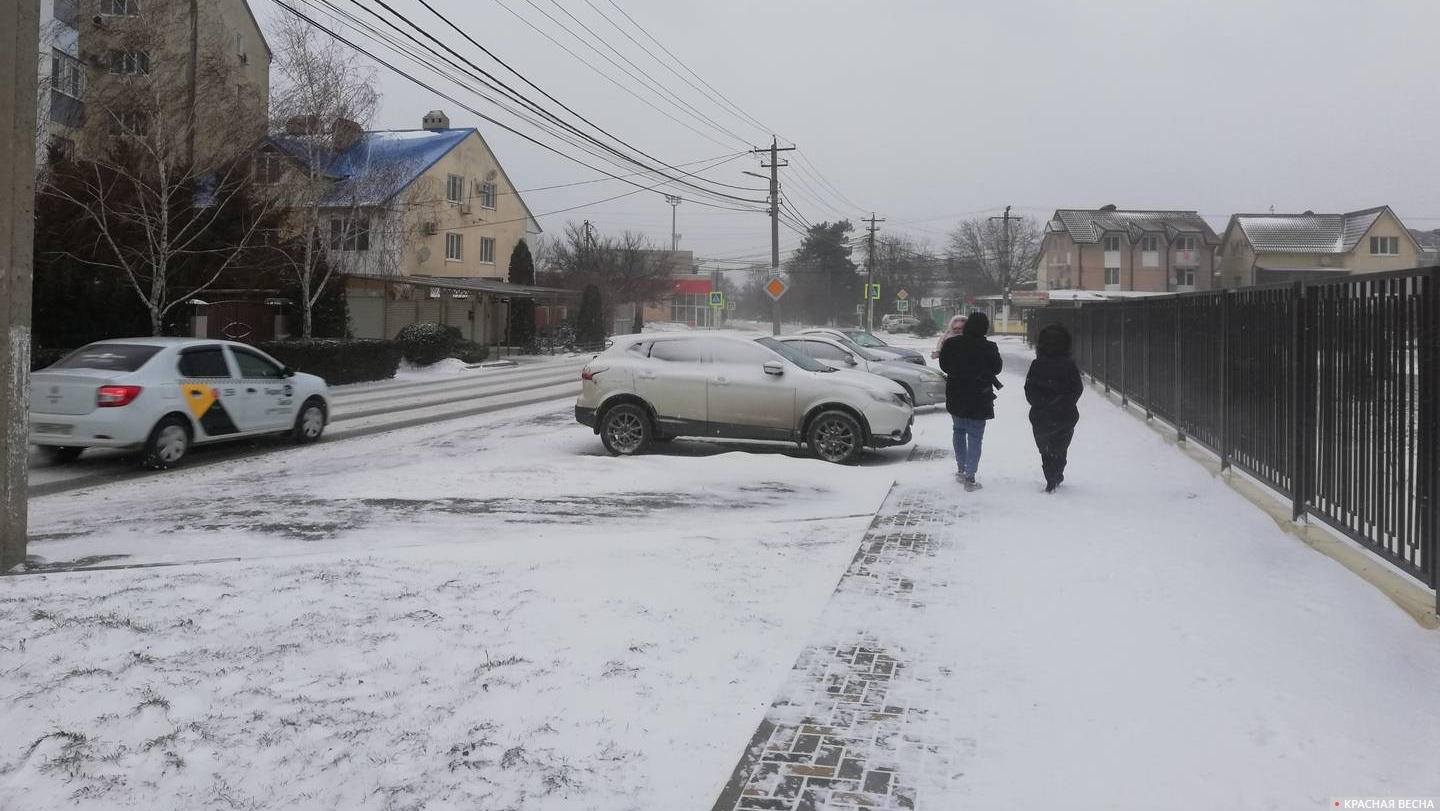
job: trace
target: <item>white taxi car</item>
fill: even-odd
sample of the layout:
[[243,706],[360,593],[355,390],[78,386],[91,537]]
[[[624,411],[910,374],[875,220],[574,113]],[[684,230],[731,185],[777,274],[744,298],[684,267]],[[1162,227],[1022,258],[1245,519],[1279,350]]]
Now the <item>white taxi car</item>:
[[882,448],[911,442],[912,401],[898,383],[869,373],[831,368],[772,338],[749,339],[711,334],[643,334],[621,338],[582,369],[582,388],[575,407],[576,421],[595,429],[608,451],[618,455],[640,454],[653,442],[678,437],[719,437],[805,443],[819,459],[847,465],[856,462],[866,447]]
[[73,461],[87,448],[140,449],[145,466],[161,469],[176,465],[194,444],[274,434],[289,434],[300,442],[313,442],[322,435],[330,410],[326,381],[316,376],[295,372],[256,348],[230,341],[175,338],[135,338],[101,341],[79,349],[53,365],[31,374],[30,441],[57,462]]

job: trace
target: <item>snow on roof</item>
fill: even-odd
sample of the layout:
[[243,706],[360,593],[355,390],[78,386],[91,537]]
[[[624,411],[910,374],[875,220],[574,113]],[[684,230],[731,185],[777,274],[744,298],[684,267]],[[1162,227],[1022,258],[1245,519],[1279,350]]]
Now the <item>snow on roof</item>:
[[1236,214],[1235,220],[1257,253],[1275,252],[1290,253],[1337,254],[1352,251],[1387,207],[1379,207],[1340,214]]
[[1200,233],[1207,243],[1218,243],[1218,237],[1200,215],[1194,211],[1144,210],[1128,211],[1059,209],[1050,223],[1049,230],[1067,232],[1077,243],[1095,243],[1106,233],[1127,232],[1134,238],[1142,234],[1163,232],[1172,238],[1179,233]]

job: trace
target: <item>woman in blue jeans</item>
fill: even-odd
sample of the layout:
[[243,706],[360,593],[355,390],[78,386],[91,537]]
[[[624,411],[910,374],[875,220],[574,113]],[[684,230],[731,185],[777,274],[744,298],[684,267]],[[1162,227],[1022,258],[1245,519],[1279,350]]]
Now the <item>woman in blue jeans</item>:
[[976,312],[969,316],[960,335],[947,339],[941,347],[938,365],[947,376],[946,407],[953,421],[953,441],[958,469],[957,476],[968,492],[982,487],[975,479],[980,459],[986,421],[994,418],[995,389],[1002,387],[997,377],[1003,367],[997,344],[985,338],[989,324],[986,314]]

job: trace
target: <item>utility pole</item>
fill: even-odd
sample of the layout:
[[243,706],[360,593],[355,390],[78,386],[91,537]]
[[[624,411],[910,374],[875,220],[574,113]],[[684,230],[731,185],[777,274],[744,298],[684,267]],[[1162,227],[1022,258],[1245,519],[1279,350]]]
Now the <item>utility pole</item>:
[[676,214],[678,207],[683,201],[681,197],[673,195],[665,195],[665,199],[672,207],[672,253],[676,252],[678,248],[678,235],[676,229]]
[[[771,268],[771,277],[779,277],[779,188],[778,169],[782,166],[788,166],[788,162],[781,164],[777,154],[782,151],[794,151],[797,147],[778,148],[778,138],[772,135],[772,145],[768,150],[760,149],[751,150],[752,154],[768,151],[770,155],[770,164],[762,164],[762,168],[770,168],[770,203],[772,255]],[[781,331],[781,317],[779,300],[772,302],[772,335],[779,335]]]
[[26,560],[28,427],[33,241],[33,220],[38,82],[39,0],[0,3],[0,31],[7,31],[8,56],[0,57],[0,85],[8,89],[0,97],[0,201],[0,319],[0,375],[0,430],[7,438],[0,473],[0,571],[7,571]]
[[875,235],[878,230],[877,223],[884,222],[884,218],[877,219],[872,211],[871,218],[861,221],[869,223],[868,236],[867,281],[864,296],[866,307],[865,331],[873,331],[873,305],[874,299],[871,294],[875,268]]
[[1011,267],[1012,255],[1010,235],[1011,206],[1007,205],[1002,217],[989,217],[990,220],[1003,220],[1003,232],[1000,260],[1001,264],[1002,298],[1001,329],[1002,333],[1008,333],[1008,320],[1010,309],[1010,298],[1012,282]]

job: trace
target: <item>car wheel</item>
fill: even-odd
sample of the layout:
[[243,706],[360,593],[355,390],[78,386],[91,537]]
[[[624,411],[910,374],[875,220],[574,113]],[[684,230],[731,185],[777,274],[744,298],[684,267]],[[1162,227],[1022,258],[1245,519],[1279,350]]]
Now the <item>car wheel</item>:
[[808,445],[818,459],[839,464],[855,464],[863,450],[864,438],[863,431],[858,421],[848,413],[836,410],[823,412],[812,421],[807,436]]
[[163,470],[177,465],[187,454],[191,443],[191,436],[189,424],[181,417],[172,415],[161,420],[152,431],[146,443],[142,463],[144,467],[157,470]]
[[325,427],[325,415],[323,403],[317,398],[312,397],[303,403],[292,432],[292,438],[299,443],[309,443],[317,441],[321,436]]
[[600,423],[600,433],[603,444],[610,453],[617,455],[636,455],[644,452],[652,440],[653,431],[648,414],[644,408],[632,403],[622,403],[608,410]]
[[54,464],[68,464],[79,458],[83,451],[84,447],[66,446],[44,446],[41,451],[42,456],[48,461]]

